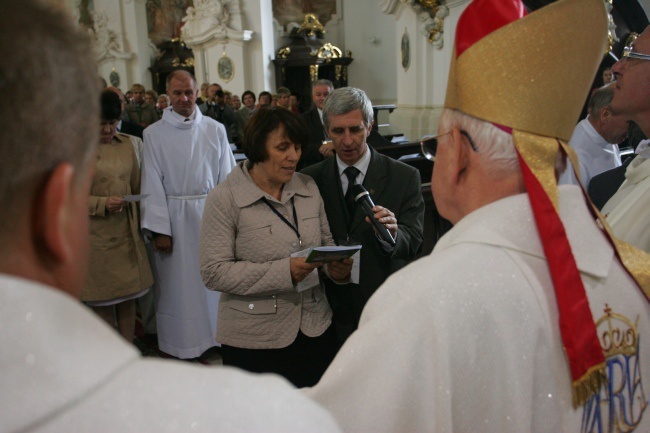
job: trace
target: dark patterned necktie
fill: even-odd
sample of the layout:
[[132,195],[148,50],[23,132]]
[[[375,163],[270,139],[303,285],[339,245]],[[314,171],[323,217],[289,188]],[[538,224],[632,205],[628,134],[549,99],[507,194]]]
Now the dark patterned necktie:
[[348,177],[348,187],[345,195],[345,199],[348,210],[348,215],[352,221],[356,208],[356,203],[353,196],[352,192],[352,188],[354,185],[357,177],[360,172],[357,168],[353,166],[349,166],[344,170],[344,174]]

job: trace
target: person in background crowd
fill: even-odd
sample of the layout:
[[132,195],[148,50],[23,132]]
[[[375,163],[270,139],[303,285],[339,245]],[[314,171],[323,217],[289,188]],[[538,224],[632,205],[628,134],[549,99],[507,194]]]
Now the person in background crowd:
[[235,112],[237,112],[241,107],[242,106],[241,101],[239,96],[235,94],[233,94],[232,97],[232,107]]
[[614,75],[611,68],[605,68],[602,73],[603,85],[606,85],[612,83],[615,79]]
[[200,94],[196,102],[197,105],[201,105],[207,101],[208,95],[208,89],[210,85],[209,83],[205,82],[201,85],[200,92]]
[[236,112],[237,118],[236,124],[237,132],[237,137],[241,141],[237,142],[237,146],[240,150],[243,139],[244,135],[244,130],[246,125],[254,114],[258,109],[255,104],[256,100],[255,94],[251,91],[247,89],[242,95],[243,106]]
[[202,283],[198,262],[199,231],[206,196],[211,189],[224,180],[235,164],[223,125],[201,114],[195,104],[197,93],[196,81],[192,75],[184,71],[175,71],[168,76],[166,87],[173,109],[163,111],[163,119],[145,130],[143,159],[142,194],[149,194],[141,204],[143,232],[153,241],[155,275],[156,309],[159,348],[166,353],[181,359],[195,358],[215,345],[218,293],[208,291]]
[[128,115],[126,121],[124,118],[124,112],[126,105],[126,99],[119,88],[110,86],[106,88],[112,91],[118,95],[121,105],[121,110],[122,114],[117,126],[117,131],[126,134],[136,137],[140,140],[136,141],[132,140],[136,149],[136,153],[139,161],[141,160],[142,148],[142,140],[144,128],[137,124],[133,123],[128,120]]
[[270,106],[272,101],[272,95],[270,92],[266,91],[262,91],[259,95],[258,100],[258,108]]
[[137,203],[124,201],[124,196],[140,194],[140,166],[134,145],[128,135],[117,133],[117,127],[121,114],[121,102],[118,95],[112,90],[104,90],[101,94],[101,112],[100,143],[97,149],[88,207],[90,218],[90,270],[87,284],[81,294],[82,301],[91,306],[95,312],[129,342],[133,341],[135,326],[135,300],[145,294],[154,282],[139,224],[139,211]]
[[301,99],[299,94],[295,92],[292,92],[290,96],[290,108],[293,113],[297,115],[298,115],[302,114],[302,110],[300,106]]
[[[0,237],[4,246],[0,254],[0,347],[0,430],[10,432],[50,431],[55,432],[185,431],[298,432],[340,432],[331,415],[299,393],[284,380],[272,375],[252,375],[226,367],[214,369],[197,367],[184,362],[146,358],[77,300],[85,285],[89,255],[88,201],[99,137],[99,91],[94,52],[87,32],[59,2],[31,0],[3,0],[0,4],[0,40],[12,42],[0,44],[0,83],[6,103],[0,105],[0,220],[12,223],[0,225]],[[36,98],[24,98],[25,88],[34,89]]]
[[277,89],[277,105],[286,109],[291,110],[291,101],[290,103],[291,92],[288,88],[284,87],[281,87]]
[[161,117],[162,117],[162,111],[166,108],[170,106],[170,99],[168,95],[166,94],[161,94],[158,98],[157,102],[156,107],[159,112]]
[[[647,399],[650,376],[650,346],[643,335],[650,335],[650,309],[647,279],[642,290],[631,275],[642,281],[650,266],[649,257],[627,245],[617,251],[640,267],[624,268],[607,234],[596,224],[580,187],[572,185],[555,186],[556,172],[564,167],[564,153],[608,41],[606,10],[601,0],[560,0],[527,15],[523,2],[475,0],[463,11],[458,22],[445,103],[436,138],[422,140],[422,153],[435,161],[432,179],[432,194],[440,214],[455,225],[437,243],[432,253],[390,277],[370,300],[363,313],[359,329],[347,341],[317,386],[308,393],[332,412],[346,432],[492,432],[497,433],[607,431],[650,432]],[[552,25],[567,31],[548,32]],[[647,86],[640,97],[647,99]]]
[[236,115],[230,106],[226,104],[224,91],[219,89],[215,91],[214,96],[208,104],[208,109],[205,114],[208,117],[210,117],[215,120],[224,125],[229,142],[233,142],[233,133],[236,121]]
[[223,91],[224,97],[224,104],[232,108],[232,92],[228,91],[229,90],[225,90]]
[[144,94],[144,98],[146,103],[150,105],[155,107],[157,102],[158,96],[157,92],[153,90],[146,90]]
[[618,145],[626,138],[629,121],[625,116],[613,113],[609,104],[614,94],[614,85],[608,85],[599,89],[591,95],[588,105],[588,116],[577,124],[571,137],[570,144],[578,156],[580,175],[576,175],[572,167],[568,167],[559,178],[559,184],[578,184],[580,181],[586,190],[592,177],[603,172],[621,165],[620,151]]
[[[199,244],[201,272],[206,287],[222,292],[219,304],[217,340],[222,344],[223,363],[254,372],[272,372],[280,374],[299,387],[312,386],[317,382],[336,353],[336,337],[331,324],[331,311],[321,285],[318,269],[322,263],[307,263],[304,257],[295,257],[290,254],[313,246],[334,245],[321,198],[312,179],[295,171],[300,154],[301,143],[306,140],[307,132],[297,116],[279,107],[260,109],[251,119],[245,130],[243,149],[248,159],[240,163],[225,180],[208,195]],[[343,282],[349,278],[352,260],[327,264],[328,276]]]
[[125,109],[125,110],[130,122],[138,124],[144,128],[159,120],[159,117],[155,110],[154,106],[146,102],[144,97],[145,89],[141,84],[133,84],[131,89],[133,96],[132,104],[128,104]]
[[327,133],[326,129],[323,124],[322,117],[323,106],[328,95],[334,91],[334,86],[331,81],[324,79],[316,80],[312,85],[312,99],[313,105],[312,109],[302,114],[301,118],[307,126],[309,131],[309,141],[304,145],[303,150],[299,164],[299,169],[312,165],[334,154],[334,146]]

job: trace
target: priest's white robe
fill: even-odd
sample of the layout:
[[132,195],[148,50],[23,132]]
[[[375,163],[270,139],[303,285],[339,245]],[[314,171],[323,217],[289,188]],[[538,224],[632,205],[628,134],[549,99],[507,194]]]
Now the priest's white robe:
[[574,185],[560,188],[560,210],[585,287],[602,346],[613,350],[607,354],[608,385],[583,408],[572,410],[570,373],[561,342],[554,291],[526,193],[509,197],[487,205],[462,218],[437,244],[432,253],[391,276],[365,306],[358,330],[351,335],[316,387],[304,391],[331,411],[345,432],[513,432],[567,432],[650,431],[650,411],[647,407],[650,388],[650,306],[641,291],[618,262],[609,243],[586,210],[580,189]]
[[650,147],[642,155],[638,155],[629,165],[625,173],[626,180],[605,205],[602,210],[614,234],[618,237],[642,250],[650,253]]
[[227,367],[204,367],[179,361],[145,358],[97,316],[70,296],[55,289],[8,275],[0,274],[0,405],[0,432],[258,432],[340,432],[335,422],[327,412],[302,395],[285,380],[274,374],[255,375]]
[[172,236],[174,249],[171,254],[154,253],[154,288],[159,348],[164,352],[183,359],[198,357],[207,349],[216,345],[216,319],[219,293],[205,288],[199,270],[198,252],[200,225],[206,196],[217,184],[224,180],[235,165],[235,161],[227,140],[223,125],[203,115],[196,109],[194,119],[186,122],[170,108],[163,111],[163,118],[145,130],[142,169],[141,194],[150,194],[141,203],[141,215],[142,229],[146,235],[152,232]]

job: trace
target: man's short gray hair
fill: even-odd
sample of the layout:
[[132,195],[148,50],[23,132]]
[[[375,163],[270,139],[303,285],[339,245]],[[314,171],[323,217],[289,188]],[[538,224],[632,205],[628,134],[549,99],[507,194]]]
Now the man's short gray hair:
[[478,149],[478,152],[485,161],[488,162],[489,172],[496,174],[505,172],[516,171],[520,169],[517,155],[511,134],[508,133],[498,128],[491,123],[487,122],[466,114],[458,110],[444,109],[440,119],[439,130],[444,133],[455,127],[468,133]]
[[291,90],[286,87],[278,87],[276,91],[277,95],[291,95]]
[[[490,122],[484,121],[464,113],[462,111],[445,108],[439,121],[439,129],[443,134],[455,127],[467,132],[474,142],[480,155],[486,163],[486,170],[493,176],[499,176],[507,173],[520,172],[520,165],[513,139],[511,134],[497,127]],[[566,168],[566,159],[563,153],[558,149],[555,165],[556,179]]]
[[[99,83],[96,64],[88,36],[59,2],[31,0],[1,0],[0,6],[0,55],[0,88],[3,98],[0,108],[0,220],[7,222],[16,217],[28,217],[20,214],[25,209],[18,204],[26,202],[55,167],[62,163],[70,163],[75,169],[75,184],[80,188],[99,141]],[[2,231],[10,230],[11,224],[3,224]],[[29,89],[30,98],[25,98],[25,89]]]
[[318,86],[327,86],[331,89],[333,90],[334,89],[334,85],[332,82],[332,81],[325,79],[320,79],[313,82],[311,88],[313,93],[313,89]]
[[588,105],[588,111],[589,115],[595,119],[600,119],[600,111],[602,108],[610,105],[614,95],[614,83],[612,83],[601,87],[594,92],[589,100]]
[[335,90],[328,96],[323,107],[323,122],[326,129],[329,129],[329,116],[334,115],[342,115],[358,109],[361,111],[365,125],[369,127],[374,118],[372,103],[364,91],[358,88],[350,87],[344,87]]

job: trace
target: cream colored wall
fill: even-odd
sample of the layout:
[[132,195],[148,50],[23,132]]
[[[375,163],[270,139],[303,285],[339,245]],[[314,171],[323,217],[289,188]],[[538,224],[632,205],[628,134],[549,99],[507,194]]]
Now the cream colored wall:
[[395,132],[403,132],[408,140],[414,141],[428,134],[435,134],[445,97],[449,67],[453,46],[456,24],[461,13],[469,3],[456,1],[449,11],[449,15],[444,21],[442,47],[438,48],[430,43],[424,34],[422,21],[414,11],[402,4],[395,9],[392,15],[395,20],[394,26],[397,30],[395,36],[396,52],[401,53],[401,41],[405,31],[409,33],[411,60],[410,67],[406,71],[400,63],[397,69],[397,109],[390,116],[391,129]]

